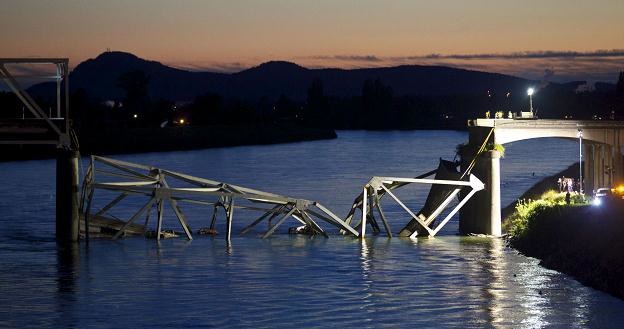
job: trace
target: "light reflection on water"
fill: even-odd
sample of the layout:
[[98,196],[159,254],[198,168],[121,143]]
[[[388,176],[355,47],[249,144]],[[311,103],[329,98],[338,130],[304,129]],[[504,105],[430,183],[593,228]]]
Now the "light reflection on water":
[[[94,240],[88,248],[58,250],[54,242],[53,161],[32,161],[0,164],[0,313],[0,327],[190,327],[375,327],[518,327],[531,328],[554,327],[622,327],[624,302],[585,287],[565,275],[542,268],[536,262],[505,247],[502,240],[453,236],[458,226],[453,220],[439,238],[418,240],[371,237],[363,241],[335,236],[329,239],[277,234],[273,239],[259,240],[256,235],[234,236],[228,248],[223,238],[197,237],[192,243],[179,238],[160,242],[135,237],[115,242]],[[439,156],[451,157],[455,145],[466,140],[464,132],[341,132],[339,140],[294,144],[118,156],[126,160],[156,164],[169,169],[299,197],[319,200],[343,216],[361,185],[372,175],[414,176],[434,167]],[[574,161],[575,143],[546,139],[538,144],[527,142],[508,146],[506,158],[502,161],[504,199],[510,201],[539,179],[562,169]],[[386,211],[396,232],[406,220],[401,210],[388,204]],[[207,215],[199,209],[188,211],[192,227],[203,225]],[[235,218],[235,231],[248,223],[245,215]],[[413,191],[413,196],[426,196],[426,189]],[[417,209],[418,200],[411,203]]]

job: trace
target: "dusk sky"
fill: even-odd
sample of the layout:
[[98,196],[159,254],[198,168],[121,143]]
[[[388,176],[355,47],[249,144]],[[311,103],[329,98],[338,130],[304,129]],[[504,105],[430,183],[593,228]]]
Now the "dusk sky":
[[2,0],[0,15],[0,57],[69,57],[73,66],[108,49],[131,52],[141,57],[192,70],[237,71],[271,60],[288,60],[307,67],[340,67],[345,68],[421,64],[450,65],[540,79],[548,69],[554,81],[580,79],[615,81],[619,70],[624,70],[624,0],[592,0],[494,1],[482,0],[460,1],[373,1],[369,0],[337,1],[221,1],[109,0],[105,1],[65,0],[43,1]]

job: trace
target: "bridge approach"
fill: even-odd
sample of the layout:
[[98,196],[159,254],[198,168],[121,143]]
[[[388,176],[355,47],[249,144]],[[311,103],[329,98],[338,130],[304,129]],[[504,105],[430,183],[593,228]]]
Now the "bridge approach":
[[[613,186],[624,181],[624,165],[622,147],[624,143],[624,121],[566,120],[537,119],[533,120],[504,119],[476,119],[468,121],[469,139],[467,146],[461,150],[462,168],[467,169],[482,144],[506,144],[517,141],[539,138],[562,138],[578,141],[583,160],[582,170],[583,190],[590,193],[597,188]],[[473,233],[493,235],[501,235],[500,172],[500,152],[493,150],[480,153],[471,171],[485,183],[486,188],[475,195],[460,212],[460,233],[464,234]]]

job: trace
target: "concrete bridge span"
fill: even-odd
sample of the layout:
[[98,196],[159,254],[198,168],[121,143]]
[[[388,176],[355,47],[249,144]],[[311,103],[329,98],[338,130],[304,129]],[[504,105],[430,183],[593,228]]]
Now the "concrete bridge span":
[[[530,120],[506,119],[476,119],[468,121],[469,139],[467,146],[461,152],[463,170],[468,168],[478,150],[483,143],[505,144],[517,141],[539,138],[562,138],[580,141],[584,165],[582,166],[584,191],[591,193],[594,189],[613,186],[624,181],[624,164],[622,147],[624,143],[624,121],[557,120],[540,119]],[[460,211],[460,233],[465,234],[474,233],[501,236],[500,171],[500,154],[496,151],[485,151],[478,156],[472,172],[485,183],[486,189],[477,193]]]

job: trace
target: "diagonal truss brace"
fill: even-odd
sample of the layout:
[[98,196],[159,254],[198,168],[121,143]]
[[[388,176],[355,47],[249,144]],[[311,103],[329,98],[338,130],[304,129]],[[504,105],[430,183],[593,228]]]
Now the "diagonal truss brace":
[[[69,67],[69,63],[68,59],[50,58],[0,58],[0,77],[28,110],[29,110],[36,120],[43,120],[51,131],[57,136],[54,142],[60,147],[67,148],[76,147],[71,143],[78,144],[70,137],[69,112],[69,89],[68,85]],[[56,65],[56,90],[56,119],[64,119],[61,127],[50,118],[20,84],[10,71],[7,69],[6,64],[52,64]],[[14,144],[39,143],[49,143],[49,141],[0,141],[0,143]],[[61,82],[64,82],[64,91],[65,105],[63,110],[61,107]]]
[[[484,189],[484,183],[471,173],[468,181],[458,180],[441,180],[421,178],[379,177],[374,177],[364,186],[362,194],[355,200],[351,210],[345,222],[349,224],[353,216],[355,209],[362,209],[362,217],[360,223],[355,227],[360,226],[360,237],[365,237],[365,227],[368,219],[373,219],[373,209],[377,209],[380,215],[388,236],[392,236],[384,213],[381,207],[381,198],[387,194],[392,199],[407,213],[423,227],[427,232],[429,236],[435,236],[474,194],[479,191]],[[436,184],[458,186],[450,194],[432,213],[428,218],[419,217],[404,204],[391,190],[413,183],[420,184]],[[461,190],[469,187],[472,190],[464,196],[449,214],[438,224],[433,226],[431,225],[434,221],[448,206]],[[409,236],[413,239],[419,232],[414,232]],[[373,198],[369,198],[368,195],[373,195]]]

